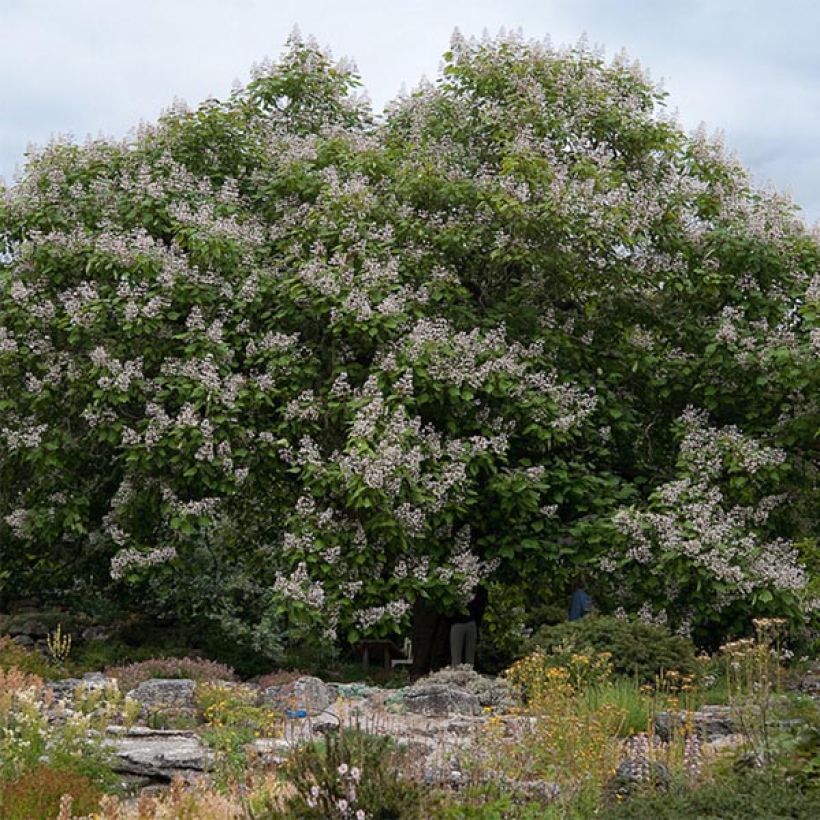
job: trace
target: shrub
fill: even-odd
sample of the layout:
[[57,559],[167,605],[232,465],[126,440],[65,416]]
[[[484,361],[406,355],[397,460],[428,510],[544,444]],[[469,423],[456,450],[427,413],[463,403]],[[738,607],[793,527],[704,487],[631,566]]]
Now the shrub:
[[274,686],[282,686],[294,682],[299,678],[307,675],[309,673],[298,670],[290,670],[278,669],[263,675],[256,680],[257,686],[261,689],[265,689]]
[[233,686],[222,684],[203,684],[197,688],[196,699],[199,710],[208,727],[202,734],[202,738],[209,747],[214,750],[216,758],[214,774],[219,785],[228,786],[243,778],[249,762],[246,747],[257,737],[280,736],[282,725],[281,714],[267,705],[257,705],[259,694],[257,688],[243,685]]
[[396,818],[411,820],[425,816],[422,806],[422,789],[416,784],[401,775],[401,754],[390,737],[371,734],[355,727],[346,729],[337,734],[329,734],[324,742],[300,747],[290,757],[287,768],[288,779],[297,792],[287,803],[287,813],[281,816],[320,820],[345,817],[366,817],[373,820]]
[[619,805],[610,806],[601,816],[610,820],[676,820],[680,818],[700,818],[704,820],[770,820],[774,818],[815,818],[820,792],[816,786],[801,788],[786,780],[773,777],[767,772],[736,775],[717,779],[693,789],[679,784],[662,794],[644,793],[633,796]]
[[118,680],[121,691],[126,692],[147,680],[155,678],[175,679],[180,678],[191,679],[198,682],[227,681],[237,680],[234,670],[228,666],[217,662],[196,657],[183,657],[181,658],[154,658],[120,667],[112,667],[106,670],[106,674]]
[[5,783],[0,782],[0,816],[5,820],[52,820],[59,815],[63,795],[71,795],[71,816],[90,815],[97,809],[100,799],[104,793],[88,777],[75,772],[56,769],[43,765],[29,771],[12,781]]
[[590,615],[580,620],[540,628],[533,637],[532,645],[540,648],[560,661],[577,652],[593,651],[610,653],[613,672],[637,677],[641,680],[651,682],[664,670],[674,669],[684,674],[694,674],[696,667],[694,645],[687,638],[672,634],[662,626],[631,620],[623,620],[612,617]]
[[58,671],[39,652],[30,650],[18,645],[10,638],[3,635],[0,639],[0,670],[8,671],[13,668],[43,678],[54,678],[58,676]]
[[508,670],[507,677],[525,698],[524,713],[532,719],[522,724],[520,738],[510,744],[503,724],[496,718],[489,719],[485,729],[487,758],[491,769],[516,779],[539,780],[545,779],[557,781],[563,789],[575,789],[593,783],[602,784],[617,762],[621,747],[617,735],[624,721],[624,712],[611,702],[598,702],[587,696],[588,686],[607,684],[608,670],[605,655],[603,666],[596,657],[576,656],[573,666],[550,666],[544,653],[538,650],[519,661]]

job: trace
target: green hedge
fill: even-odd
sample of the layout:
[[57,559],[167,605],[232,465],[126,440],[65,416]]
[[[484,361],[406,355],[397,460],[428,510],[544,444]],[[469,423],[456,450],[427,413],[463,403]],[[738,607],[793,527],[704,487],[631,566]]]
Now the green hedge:
[[683,674],[693,674],[696,668],[694,644],[687,638],[672,634],[663,627],[638,621],[617,619],[613,617],[599,616],[593,614],[576,621],[541,627],[532,637],[532,649],[539,647],[551,654],[592,650],[611,653],[613,669],[616,673],[634,676],[646,681],[652,681],[663,670],[675,670]]

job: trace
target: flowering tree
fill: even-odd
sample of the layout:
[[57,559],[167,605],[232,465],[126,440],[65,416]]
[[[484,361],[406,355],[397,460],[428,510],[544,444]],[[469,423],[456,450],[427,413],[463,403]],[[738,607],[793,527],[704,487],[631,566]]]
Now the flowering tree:
[[[261,645],[282,629],[320,631],[330,640],[396,630],[418,599],[452,607],[491,572],[541,574],[547,584],[583,565],[602,566],[649,606],[697,588],[703,593],[684,620],[697,624],[709,619],[709,588],[746,607],[806,607],[807,576],[794,543],[816,528],[817,324],[819,246],[783,199],[754,189],[742,168],[702,135],[687,136],[663,113],[662,96],[633,65],[620,58],[609,64],[584,47],[564,51],[514,38],[478,43],[455,37],[440,80],[396,101],[379,120],[357,95],[354,71],[294,36],[281,61],[257,67],[249,86],[191,111],[178,106],[128,140],[52,145],[31,156],[20,180],[2,193],[0,233],[6,248],[0,262],[0,541],[7,586],[118,589],[127,583],[174,608],[217,618]],[[766,537],[774,507],[778,539]]]

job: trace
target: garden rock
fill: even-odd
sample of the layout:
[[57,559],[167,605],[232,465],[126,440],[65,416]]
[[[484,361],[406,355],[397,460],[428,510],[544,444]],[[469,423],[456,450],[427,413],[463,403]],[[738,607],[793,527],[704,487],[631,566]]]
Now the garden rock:
[[816,699],[820,699],[820,666],[815,666],[803,675],[799,684],[799,690],[804,693]]
[[109,727],[108,733],[116,736],[106,739],[106,744],[114,754],[112,768],[117,772],[169,781],[177,777],[187,780],[210,769],[213,764],[213,755],[200,741],[193,731],[153,730],[143,727],[135,727],[129,730],[123,730],[119,727]]
[[80,635],[83,641],[100,641],[109,639],[112,635],[114,631],[113,628],[102,625],[92,625],[83,629]]
[[[736,733],[738,729],[733,719],[729,706],[706,706],[692,714],[690,719],[696,735],[704,741],[710,742],[722,737]],[[681,727],[687,722],[687,715],[686,711],[676,712],[659,712],[655,720],[655,733],[662,741],[668,741],[674,729]]]
[[56,699],[69,703],[73,702],[77,690],[93,691],[118,690],[116,679],[107,677],[98,671],[84,674],[82,678],[67,678],[48,682],[48,686],[52,691]]
[[48,627],[40,621],[35,619],[28,619],[21,623],[11,624],[8,628],[8,634],[14,637],[19,637],[32,639],[45,638],[49,633]]
[[480,674],[467,664],[453,668],[445,668],[432,673],[422,678],[415,685],[442,684],[456,686],[465,690],[477,696],[481,706],[492,707],[500,709],[506,709],[514,705],[515,699],[512,687],[508,681],[504,679]]
[[326,685],[333,700],[341,698],[348,700],[363,699],[385,692],[380,688],[361,682],[353,682],[351,683],[329,683]]
[[194,714],[196,710],[195,693],[196,685],[194,681],[189,679],[149,679],[128,692],[127,696],[139,702],[144,714],[161,712],[170,715],[179,715]]
[[458,686],[434,683],[417,685],[405,689],[403,693],[403,701],[407,711],[427,716],[444,717],[455,715],[477,715],[482,711],[478,696]]
[[333,700],[330,688],[320,678],[305,676],[286,684],[266,688],[262,694],[263,701],[282,711],[297,710],[305,710],[309,715],[314,715],[328,708]]
[[310,721],[310,729],[313,734],[324,735],[335,733],[339,731],[341,724],[340,719],[335,715],[327,712],[318,715]]
[[252,748],[258,762],[264,765],[272,765],[281,763],[285,761],[292,747],[288,741],[280,738],[259,738],[252,743]]

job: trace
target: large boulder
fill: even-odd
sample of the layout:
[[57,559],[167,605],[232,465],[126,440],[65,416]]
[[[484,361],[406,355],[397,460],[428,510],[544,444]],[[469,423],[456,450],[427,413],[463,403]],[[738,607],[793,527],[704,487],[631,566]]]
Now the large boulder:
[[421,683],[405,689],[403,693],[403,703],[408,712],[434,717],[446,717],[454,715],[478,715],[481,711],[481,705],[478,696],[456,685],[433,683]]
[[303,676],[291,682],[266,688],[262,693],[262,698],[264,702],[285,713],[305,711],[310,715],[315,715],[327,709],[334,700],[332,691],[321,679],[309,676]]
[[113,753],[112,769],[117,772],[169,781],[177,777],[189,780],[201,773],[209,770],[213,764],[213,753],[200,742],[194,731],[154,730],[139,726],[126,731],[119,727],[109,727],[109,734],[114,736],[106,739],[106,745]]
[[459,687],[477,696],[481,706],[491,707],[502,710],[512,707],[515,703],[515,694],[513,688],[506,679],[479,674],[471,666],[463,665],[453,668],[447,667],[429,674],[416,682],[416,686],[431,684],[443,684]]
[[169,716],[194,715],[196,711],[195,691],[196,687],[195,681],[188,679],[149,679],[128,692],[127,696],[139,702],[142,707],[143,714],[162,713]]

